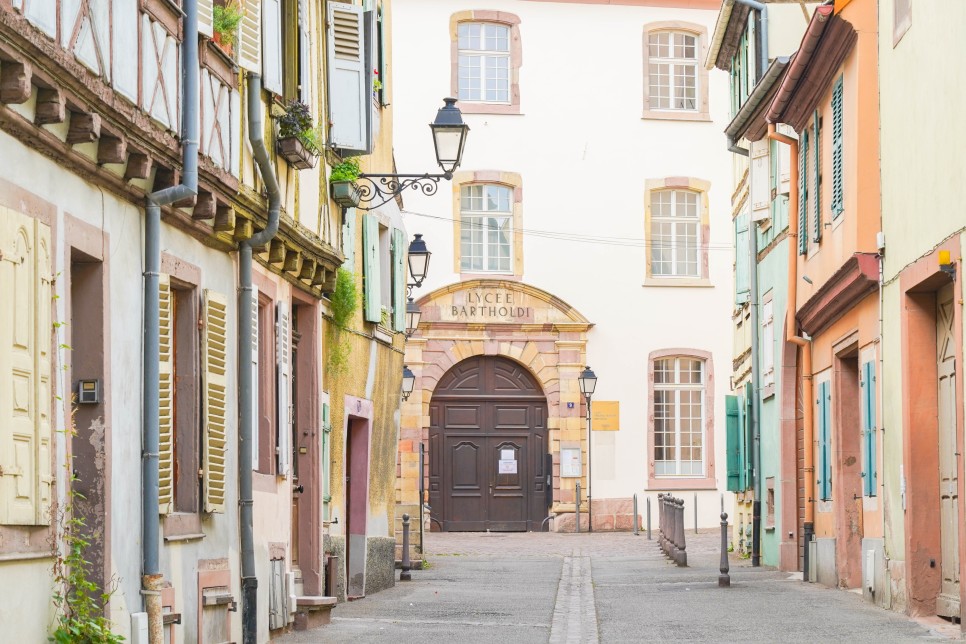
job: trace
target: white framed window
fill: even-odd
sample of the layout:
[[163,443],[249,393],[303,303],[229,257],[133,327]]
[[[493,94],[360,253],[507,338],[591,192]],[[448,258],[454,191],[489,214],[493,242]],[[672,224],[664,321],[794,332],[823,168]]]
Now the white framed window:
[[655,360],[653,364],[654,391],[653,409],[654,475],[662,476],[704,477],[705,404],[706,392],[705,360],[687,356],[674,356]]
[[699,193],[687,190],[660,190],[651,193],[651,220],[650,227],[651,275],[657,277],[700,277],[699,250],[701,241],[700,234]]
[[460,214],[461,218],[460,239],[460,258],[461,270],[473,272],[512,272],[512,212],[511,203],[512,189],[506,186],[494,184],[474,184],[461,186]]
[[652,110],[698,111],[699,103],[698,73],[699,37],[692,32],[669,31],[655,31],[648,34],[649,92]]
[[766,387],[774,385],[775,381],[774,364],[774,345],[775,341],[774,328],[773,302],[770,298],[762,303],[762,353],[761,357],[762,363],[762,385]]
[[498,103],[509,104],[511,100],[510,81],[511,56],[510,49],[510,26],[496,23],[478,22],[460,22],[458,26],[457,38],[458,56],[458,98],[463,101]]

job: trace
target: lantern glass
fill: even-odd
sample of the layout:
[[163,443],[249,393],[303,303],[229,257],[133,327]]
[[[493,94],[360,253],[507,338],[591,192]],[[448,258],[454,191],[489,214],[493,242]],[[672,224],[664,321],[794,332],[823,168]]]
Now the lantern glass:
[[579,384],[581,393],[586,397],[592,396],[595,390],[597,379],[596,374],[587,366],[579,376]]
[[412,298],[409,298],[406,307],[406,332],[407,336],[411,336],[417,328],[421,317],[421,310],[414,302]]
[[404,399],[407,399],[414,389],[415,383],[415,376],[408,366],[404,366],[403,370],[402,387],[402,394]]
[[455,106],[456,98],[446,98],[444,107],[440,108],[434,122],[430,125],[433,135],[436,156],[438,164],[446,174],[452,174],[461,163],[464,148],[469,128],[462,120],[460,110]]
[[415,234],[408,248],[408,261],[411,276],[417,287],[421,285],[427,274],[429,260],[431,255],[421,234]]

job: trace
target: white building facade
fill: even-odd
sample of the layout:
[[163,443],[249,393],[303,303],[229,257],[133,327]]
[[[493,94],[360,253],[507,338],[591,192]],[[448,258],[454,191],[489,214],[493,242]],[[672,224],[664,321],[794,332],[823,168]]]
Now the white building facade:
[[[729,119],[728,77],[702,65],[715,24],[717,2],[458,0],[399,0],[394,7],[395,79],[399,86],[420,89],[396,94],[395,151],[399,172],[429,172],[434,158],[424,130],[426,112],[444,96],[455,96],[470,131],[461,167],[436,195],[404,194],[407,229],[423,235],[433,253],[429,277],[417,297],[423,320],[407,346],[407,364],[417,376],[415,392],[403,405],[397,511],[415,513],[420,499],[429,504],[432,530],[540,530],[552,514],[551,530],[573,531],[575,508],[586,514],[591,495],[594,530],[632,529],[631,497],[638,495],[642,523],[646,497],[667,491],[686,499],[687,526],[716,524],[725,483],[725,395],[730,392],[733,240],[730,212],[731,168],[721,133]],[[592,398],[592,431],[577,378],[589,363],[599,379]]]

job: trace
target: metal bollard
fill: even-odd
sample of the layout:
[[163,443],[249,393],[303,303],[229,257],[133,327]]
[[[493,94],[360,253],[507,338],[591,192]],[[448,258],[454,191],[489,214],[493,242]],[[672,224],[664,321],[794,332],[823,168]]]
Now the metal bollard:
[[722,512],[720,516],[721,518],[721,548],[720,571],[718,582],[718,587],[731,587],[729,570],[730,568],[727,549],[727,537],[728,525],[727,520],[728,516],[726,512]]
[[639,529],[638,506],[638,498],[636,492],[633,496],[633,515],[634,527],[633,534],[636,536],[640,534]]
[[407,514],[403,514],[403,526],[402,549],[402,569],[400,575],[400,581],[407,581],[411,580],[411,565],[409,548],[410,538],[410,516]]
[[581,488],[579,481],[576,484],[576,532],[580,534],[580,510]]
[[652,540],[651,521],[651,500],[648,495],[646,503],[647,509],[647,534],[648,540]]
[[694,495],[694,533],[698,535],[698,501],[697,492]]

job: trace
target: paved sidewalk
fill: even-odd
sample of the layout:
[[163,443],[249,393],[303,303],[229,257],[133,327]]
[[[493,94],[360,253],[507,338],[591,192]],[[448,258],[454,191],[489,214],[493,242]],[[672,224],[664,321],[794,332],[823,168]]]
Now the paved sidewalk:
[[427,533],[427,570],[413,571],[413,580],[359,601],[340,605],[333,612],[333,624],[314,631],[288,634],[276,642],[442,642],[510,644],[536,642],[808,642],[907,642],[942,639],[939,633],[900,615],[871,606],[856,594],[795,581],[790,574],[767,568],[751,568],[746,560],[732,560],[732,589],[717,589],[719,549],[717,536],[710,530],[705,534],[687,534],[689,568],[679,568],[666,561],[654,541],[627,533],[565,534],[531,533]]

